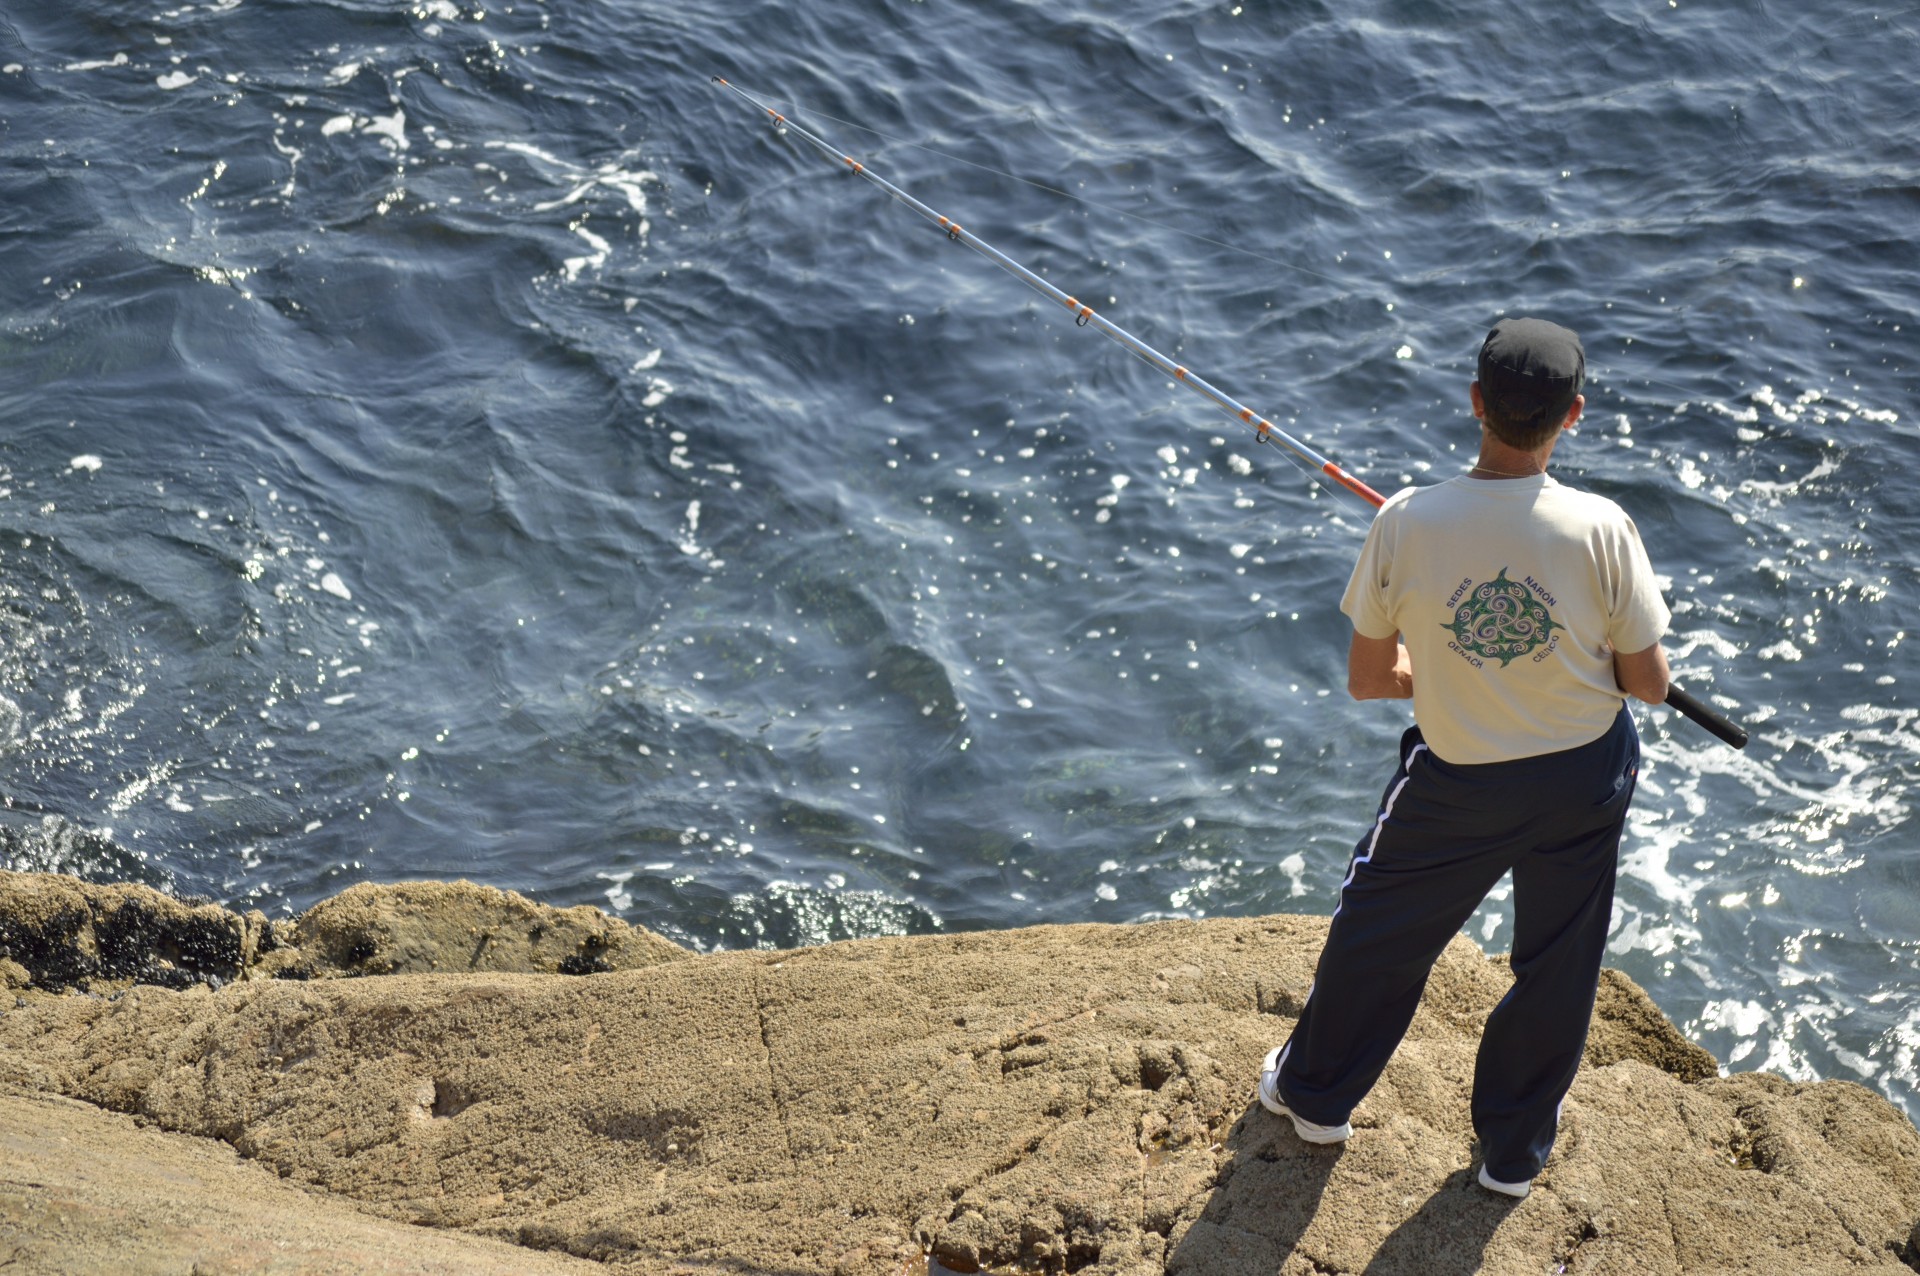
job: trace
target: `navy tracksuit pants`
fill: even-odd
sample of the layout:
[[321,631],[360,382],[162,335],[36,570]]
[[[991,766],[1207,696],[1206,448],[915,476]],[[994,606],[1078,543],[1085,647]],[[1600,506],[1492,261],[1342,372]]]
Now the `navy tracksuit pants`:
[[1375,824],[1357,845],[1308,1000],[1279,1063],[1278,1091],[1287,1108],[1311,1123],[1340,1125],[1374,1085],[1412,1020],[1433,962],[1503,874],[1512,872],[1515,915],[1512,968],[1516,981],[1488,1019],[1477,1054],[1471,1113],[1489,1175],[1506,1182],[1528,1182],[1541,1170],[1554,1143],[1560,1106],[1583,1055],[1611,913],[1619,844],[1639,765],[1638,737],[1625,707],[1606,735],[1580,748],[1497,764],[1452,765],[1433,756],[1416,726],[1402,737],[1400,764],[1386,790]]

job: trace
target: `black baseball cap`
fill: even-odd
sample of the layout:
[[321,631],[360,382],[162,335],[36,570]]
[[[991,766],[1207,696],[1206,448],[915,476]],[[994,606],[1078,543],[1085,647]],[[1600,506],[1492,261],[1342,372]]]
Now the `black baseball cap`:
[[1477,373],[1484,392],[1516,406],[1522,403],[1545,404],[1563,400],[1568,403],[1581,391],[1585,368],[1584,350],[1577,334],[1564,327],[1538,318],[1509,318],[1500,320],[1488,334],[1479,352]]

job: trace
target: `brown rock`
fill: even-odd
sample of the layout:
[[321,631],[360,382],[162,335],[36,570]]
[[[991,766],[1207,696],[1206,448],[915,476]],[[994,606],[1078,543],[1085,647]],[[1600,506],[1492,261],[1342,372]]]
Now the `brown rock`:
[[641,967],[688,957],[686,949],[586,905],[561,909],[535,903],[518,894],[465,881],[357,885],[307,911],[281,942],[284,947],[261,958],[260,972],[278,977],[305,978],[444,972],[510,972],[584,974]]
[[[345,1276],[582,1276],[600,1270],[589,1263],[457,1233],[431,1232],[369,1217],[338,1201],[285,1184],[270,1172],[241,1159],[223,1144],[141,1129],[129,1118],[51,1096],[0,1096],[0,1193],[0,1271],[32,1273],[192,1276],[335,1273]],[[31,1183],[19,1182],[13,1167],[31,1167]]]
[[190,905],[140,885],[94,885],[58,875],[0,872],[0,956],[21,967],[37,987],[57,991],[70,987],[121,986],[134,981],[178,988],[199,982],[217,985],[240,977],[250,959],[256,938],[247,920],[212,904]]
[[1628,1059],[1637,1059],[1688,1082],[1717,1076],[1718,1063],[1710,1052],[1685,1038],[1645,992],[1626,975],[1614,969],[1602,969],[1585,1058],[1587,1067],[1603,1067]]
[[312,908],[295,922],[272,923],[256,909],[242,917],[212,904],[189,904],[139,884],[97,885],[58,875],[0,872],[0,984],[59,992],[70,988],[106,992],[141,983],[176,988],[264,977],[303,979],[444,971],[586,974],[641,967],[689,957],[687,949],[589,906],[562,909],[535,903],[521,895],[464,881],[356,886]]
[[[1405,1044],[1354,1119],[1356,1135],[1344,1148],[1309,1148],[1251,1098],[1259,1058],[1287,1033],[1326,929],[1324,918],[1272,917],[859,941],[785,953],[723,952],[582,979],[500,973],[232,984],[218,991],[139,988],[119,998],[39,998],[0,1016],[0,1080],[136,1113],[166,1129],[221,1138],[286,1180],[324,1190],[369,1213],[667,1273],[704,1269],[841,1276],[902,1276],[922,1254],[953,1270],[1121,1273],[1538,1272],[1874,1272],[1903,1275],[1920,1206],[1920,1133],[1883,1099],[1848,1083],[1796,1084],[1756,1074],[1700,1079],[1701,1062],[1624,976],[1608,976],[1589,1059],[1566,1105],[1561,1142],[1530,1199],[1518,1203],[1478,1189],[1467,1105],[1478,1029],[1511,977],[1462,938],[1443,953]],[[426,941],[391,938],[399,955]]]

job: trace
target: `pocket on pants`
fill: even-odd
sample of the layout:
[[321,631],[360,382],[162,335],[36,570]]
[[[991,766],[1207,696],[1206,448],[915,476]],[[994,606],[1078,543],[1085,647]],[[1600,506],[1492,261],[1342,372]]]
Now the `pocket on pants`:
[[1635,764],[1616,778],[1614,789],[1593,806],[1596,812],[1606,812],[1623,808],[1630,802],[1636,786],[1638,766],[1637,759]]

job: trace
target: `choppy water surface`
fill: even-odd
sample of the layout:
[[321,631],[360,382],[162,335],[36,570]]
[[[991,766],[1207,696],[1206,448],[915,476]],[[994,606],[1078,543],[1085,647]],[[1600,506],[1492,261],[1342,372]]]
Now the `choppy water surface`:
[[[1586,424],[1555,460],[1632,511],[1671,585],[1678,675],[1754,728],[1739,755],[1661,709],[1640,714],[1650,756],[1632,822],[1611,956],[1730,1065],[1866,1081],[1912,1110],[1920,1091],[1920,851],[1913,808],[1920,747],[1912,661],[1920,440],[1915,428],[1920,12],[1634,1],[1566,17],[1517,2],[1103,6],[881,2],[828,8],[548,2],[9,4],[0,18],[0,737],[10,865],[139,879],[240,905],[294,911],[356,880],[466,875],[564,904],[594,902],[695,946],[787,945],[857,935],[1330,908],[1407,710],[1345,699],[1339,593],[1369,515],[1189,396],[708,85],[715,71],[751,88],[1386,489],[1457,474],[1474,438],[1463,401],[1477,339],[1499,312],[1550,314],[1585,333],[1593,370]],[[1496,897],[1469,930],[1499,951],[1511,916]]]

